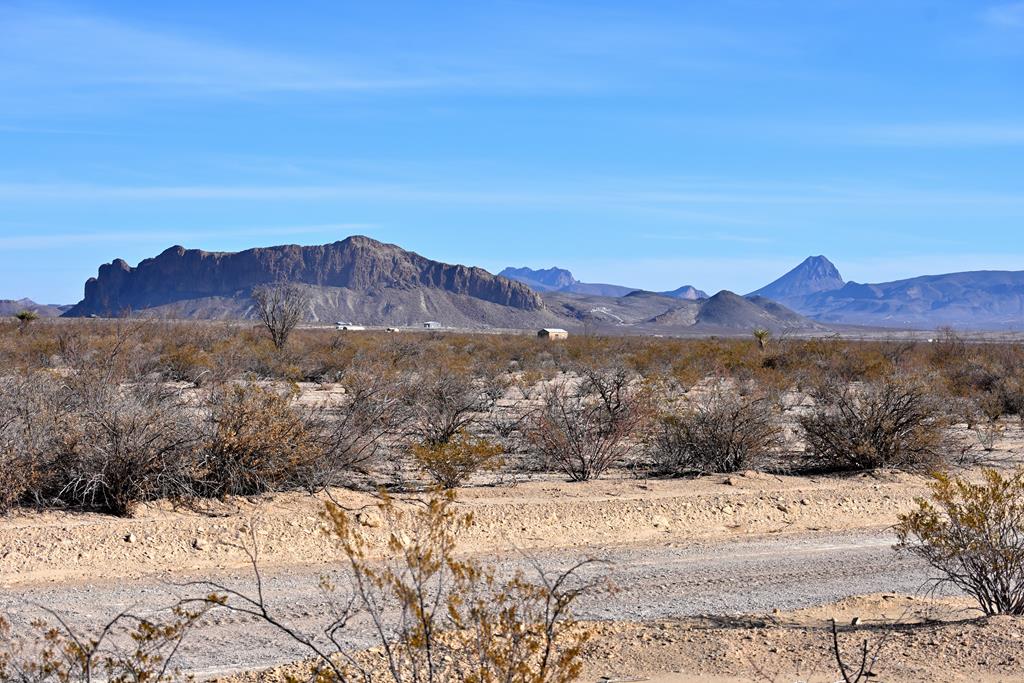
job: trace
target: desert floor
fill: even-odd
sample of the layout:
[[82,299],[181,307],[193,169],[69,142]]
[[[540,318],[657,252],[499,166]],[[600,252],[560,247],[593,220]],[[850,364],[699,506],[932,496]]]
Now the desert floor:
[[[481,555],[507,572],[533,559],[552,569],[589,556],[607,561],[589,570],[609,577],[616,590],[587,597],[577,613],[594,636],[586,650],[586,680],[647,680],[665,683],[714,680],[838,681],[827,624],[834,615],[842,625],[859,618],[859,629],[843,635],[843,645],[855,649],[864,638],[881,648],[876,670],[883,680],[1024,680],[1024,619],[982,619],[962,597],[929,595],[929,570],[907,554],[895,552],[889,526],[926,490],[924,477],[902,474],[807,478],[748,473],[691,480],[640,480],[622,475],[577,485],[552,479],[461,490],[458,503],[474,513],[476,523],[462,539],[463,551]],[[250,524],[255,526],[267,594],[291,622],[304,629],[321,622],[327,606],[319,578],[330,574],[340,555],[319,527],[324,497],[294,493],[231,501],[202,511],[176,509],[168,504],[146,506],[132,519],[58,512],[23,512],[0,519],[0,609],[22,624],[38,611],[32,604],[51,606],[75,624],[94,624],[120,609],[162,608],[190,590],[177,584],[211,578],[246,591],[254,586],[247,555],[239,546]],[[229,614],[211,613],[187,640],[177,664],[201,677],[254,676],[271,679],[304,654],[256,624]],[[371,495],[339,490],[330,494],[347,508],[365,508],[366,532],[379,535]],[[357,627],[351,637],[355,646],[371,643]]]

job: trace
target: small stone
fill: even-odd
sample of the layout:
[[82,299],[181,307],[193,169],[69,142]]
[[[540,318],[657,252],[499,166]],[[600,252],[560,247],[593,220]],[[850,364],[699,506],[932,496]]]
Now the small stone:
[[379,521],[376,516],[370,512],[362,511],[356,514],[356,521],[363,526],[371,528],[375,528],[379,526]]
[[129,533],[124,537],[124,541],[127,543],[132,544],[136,542],[136,537],[134,533]]
[[653,517],[652,521],[653,527],[666,530],[670,528],[669,520],[666,517],[659,515]]
[[721,511],[726,514],[733,514],[734,510],[733,506],[727,504],[721,508]]
[[862,621],[860,617],[859,616],[855,617],[851,620],[851,625],[853,626],[857,626],[861,625]]
[[192,541],[192,547],[197,550],[204,550],[209,547],[209,543],[204,539],[197,537]]

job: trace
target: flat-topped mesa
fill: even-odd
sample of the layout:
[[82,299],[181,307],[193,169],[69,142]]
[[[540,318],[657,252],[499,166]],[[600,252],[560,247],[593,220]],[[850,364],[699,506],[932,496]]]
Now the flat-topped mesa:
[[363,236],[354,236],[334,243],[314,246],[288,245],[250,249],[239,252],[211,252],[175,246],[133,268],[121,259],[100,266],[97,277],[86,281],[84,299],[68,312],[68,316],[119,315],[128,310],[137,311],[187,300],[211,297],[247,297],[254,286],[284,280],[323,287],[337,287],[359,292],[377,292],[384,290],[436,289],[526,311],[540,310],[544,305],[540,296],[525,285],[490,273],[480,268],[442,263]]

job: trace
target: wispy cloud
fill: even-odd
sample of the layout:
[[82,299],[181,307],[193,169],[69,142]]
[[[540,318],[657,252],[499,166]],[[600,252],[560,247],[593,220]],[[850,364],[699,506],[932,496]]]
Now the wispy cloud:
[[434,75],[347,64],[322,62],[185,36],[89,15],[0,8],[0,82],[44,89],[57,86],[114,90],[154,90],[208,94],[239,94],[270,91],[355,91],[409,89],[456,84],[456,75]]
[[922,123],[857,126],[832,131],[831,135],[850,142],[883,145],[935,147],[1006,146],[1024,145],[1024,122],[996,123],[954,123]]
[[[653,178],[614,182],[580,178],[556,186],[495,180],[489,185],[453,180],[446,184],[419,182],[390,183],[344,182],[311,185],[113,185],[81,183],[0,183],[0,200],[11,202],[72,202],[83,203],[110,202],[243,201],[256,202],[291,201],[388,201],[425,204],[551,206],[582,208],[598,206],[634,209],[683,209],[687,207],[840,206],[871,204],[879,206],[951,206],[1024,207],[1024,193],[867,185],[848,183],[746,183],[685,183]],[[710,217],[696,213],[693,220]]]
[[1004,28],[1024,28],[1024,2],[1014,2],[1012,3],[1001,4],[990,7],[985,11],[983,16],[987,23]]
[[777,241],[768,237],[714,232],[701,233],[687,232],[685,233],[645,233],[638,236],[642,239],[657,241],[715,242],[727,242],[745,244],[769,244]]
[[254,237],[265,236],[282,237],[290,235],[331,235],[333,239],[342,239],[354,232],[367,231],[374,226],[368,224],[344,223],[340,224],[246,228],[170,230],[96,231],[67,232],[58,234],[15,234],[0,237],[0,248],[11,250],[34,250],[39,249],[70,248],[103,243],[161,244],[167,246],[172,243],[179,243],[203,239],[233,237]]

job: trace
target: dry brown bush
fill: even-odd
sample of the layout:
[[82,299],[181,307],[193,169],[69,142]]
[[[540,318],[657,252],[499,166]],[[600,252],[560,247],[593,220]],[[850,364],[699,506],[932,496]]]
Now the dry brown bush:
[[444,445],[461,432],[469,430],[489,412],[505,390],[505,384],[493,376],[476,377],[465,368],[442,360],[440,367],[429,367],[407,384],[406,402],[411,414],[409,433],[416,441],[429,446]]
[[222,497],[230,495],[247,495],[296,487],[307,471],[316,466],[321,450],[315,433],[309,429],[301,413],[292,404],[292,396],[253,384],[235,384],[211,392],[209,429],[198,460],[195,481],[196,490],[204,497]]
[[661,416],[651,442],[654,473],[676,476],[687,473],[726,473],[754,467],[780,443],[781,432],[776,413],[776,404],[762,396],[742,396],[730,391],[720,390],[695,402],[682,411]]
[[545,391],[543,407],[536,412],[528,437],[533,446],[544,461],[563,472],[573,481],[584,481],[598,477],[614,464],[624,461],[635,447],[634,438],[650,417],[650,395],[645,387],[634,385],[632,374],[624,368],[585,371],[581,381],[574,384],[564,381],[555,383]]
[[859,386],[830,382],[818,387],[813,394],[817,405],[811,412],[800,417],[799,422],[811,461],[814,466],[830,470],[861,470],[881,468],[930,469],[941,464],[946,454],[945,431],[947,417],[940,403],[928,390],[927,386],[913,379],[895,378]]

